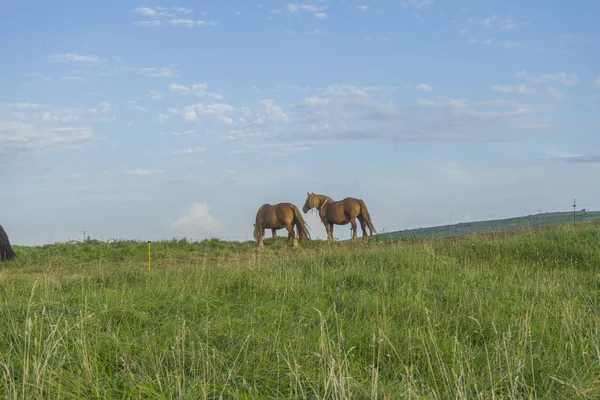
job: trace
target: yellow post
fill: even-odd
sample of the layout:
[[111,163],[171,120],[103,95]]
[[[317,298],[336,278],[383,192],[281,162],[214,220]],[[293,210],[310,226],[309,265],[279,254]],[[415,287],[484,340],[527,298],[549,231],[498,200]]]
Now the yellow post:
[[150,245],[151,241],[149,239],[148,242],[148,272],[150,272],[151,266],[150,268],[151,253],[151,249]]

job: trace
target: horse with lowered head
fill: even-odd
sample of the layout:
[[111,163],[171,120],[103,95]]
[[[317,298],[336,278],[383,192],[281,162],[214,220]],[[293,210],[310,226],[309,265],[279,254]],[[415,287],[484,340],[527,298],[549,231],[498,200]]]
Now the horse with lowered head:
[[0,224],[0,261],[6,261],[14,259],[16,255],[10,243],[9,238],[4,229]]
[[290,240],[293,240],[293,246],[298,247],[298,242],[294,228],[294,224],[297,229],[300,242],[311,237],[306,224],[300,211],[294,204],[285,202],[273,205],[269,204],[263,204],[257,212],[254,227],[254,238],[259,248],[264,247],[263,241],[265,229],[271,229],[273,233],[273,238],[275,238],[275,231],[284,228],[288,231],[288,239],[285,245],[289,245]]
[[335,201],[329,196],[312,193],[307,193],[307,197],[304,205],[302,209],[305,213],[314,208],[318,210],[320,218],[325,227],[329,241],[333,241],[333,229],[334,225],[345,225],[350,223],[352,228],[352,241],[357,241],[357,228],[356,219],[359,220],[363,234],[362,241],[367,241],[366,227],[368,227],[370,232],[371,237],[375,231],[366,205],[362,199],[358,199],[351,197],[347,197],[342,200]]

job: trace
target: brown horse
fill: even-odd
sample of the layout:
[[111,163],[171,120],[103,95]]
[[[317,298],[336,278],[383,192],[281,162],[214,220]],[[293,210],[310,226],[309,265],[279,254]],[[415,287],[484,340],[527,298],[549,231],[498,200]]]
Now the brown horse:
[[265,229],[271,229],[275,239],[275,231],[284,228],[288,231],[288,239],[286,243],[288,246],[291,238],[293,241],[293,246],[297,248],[298,242],[294,228],[294,224],[298,231],[298,235],[301,242],[310,237],[307,226],[299,209],[294,204],[285,202],[274,205],[268,204],[263,204],[256,213],[256,220],[254,224],[254,238],[259,248],[264,248],[263,240]]
[[371,237],[375,231],[366,205],[363,200],[350,197],[345,198],[339,201],[335,201],[329,196],[311,193],[306,192],[308,196],[302,209],[305,213],[314,208],[318,210],[320,218],[324,225],[327,233],[327,237],[329,241],[333,241],[333,225],[345,225],[351,222],[352,232],[352,241],[357,241],[357,229],[356,218],[360,221],[363,234],[362,241],[367,241],[367,237],[365,225],[369,228]]

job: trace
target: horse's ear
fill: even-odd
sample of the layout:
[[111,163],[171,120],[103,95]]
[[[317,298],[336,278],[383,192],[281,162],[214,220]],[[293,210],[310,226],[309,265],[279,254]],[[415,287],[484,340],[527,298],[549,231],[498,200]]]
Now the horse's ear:
[[307,190],[307,195],[311,196],[310,195],[310,194]]

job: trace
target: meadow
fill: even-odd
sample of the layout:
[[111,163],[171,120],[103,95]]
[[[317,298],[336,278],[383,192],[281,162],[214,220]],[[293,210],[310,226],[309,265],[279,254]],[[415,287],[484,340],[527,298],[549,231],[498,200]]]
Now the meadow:
[[285,239],[266,239],[263,253],[257,251],[253,243],[167,241],[152,243],[151,271],[147,265],[147,243],[126,241],[57,244],[40,247],[13,247],[20,257],[12,262],[0,264],[0,396],[9,399],[156,398],[167,399],[250,398],[393,399],[598,399],[600,392],[600,224],[589,223],[542,230],[447,239],[386,241],[382,239],[361,243],[310,241],[296,249],[284,247]]

